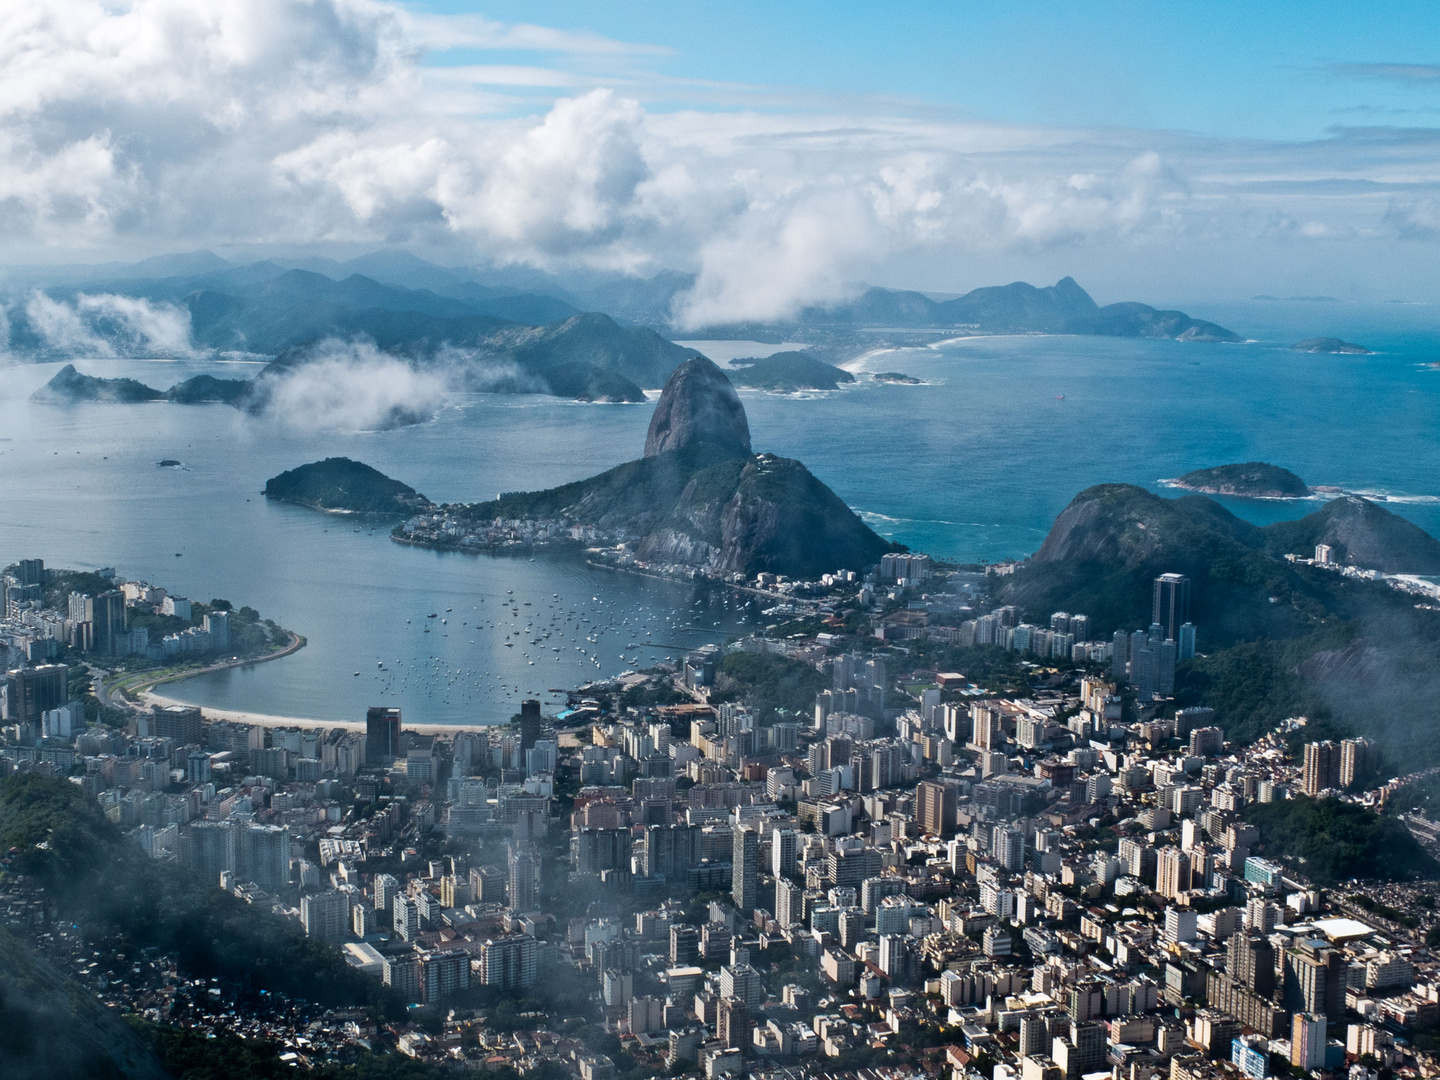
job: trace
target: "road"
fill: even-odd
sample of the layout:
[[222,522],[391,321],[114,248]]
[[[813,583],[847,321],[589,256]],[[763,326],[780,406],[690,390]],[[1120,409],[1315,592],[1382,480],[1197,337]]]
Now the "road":
[[90,667],[96,697],[103,705],[131,709],[135,707],[126,695],[142,693],[162,684],[179,681],[207,673],[278,659],[296,652],[306,644],[306,638],[287,630],[290,639],[283,648],[257,657],[233,658],[200,667],[174,668],[136,673],[121,673],[113,675],[95,667]]

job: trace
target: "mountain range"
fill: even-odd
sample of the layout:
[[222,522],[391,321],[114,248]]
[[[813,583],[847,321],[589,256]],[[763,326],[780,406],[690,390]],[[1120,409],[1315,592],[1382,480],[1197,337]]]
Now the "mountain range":
[[[379,251],[344,262],[319,257],[234,264],[208,251],[152,258],[127,266],[116,264],[9,271],[10,288],[44,288],[59,298],[79,292],[112,294],[180,305],[190,312],[194,342],[202,347],[275,354],[323,335],[388,332],[393,344],[473,340],[495,328],[482,320],[543,326],[586,312],[605,312],[620,323],[644,325],[670,334],[676,301],[696,283],[693,275],[666,271],[647,279],[589,271],[556,275],[526,267],[441,267],[401,250]],[[976,289],[962,296],[939,301],[921,292],[870,287],[851,300],[803,309],[795,317],[766,325],[724,326],[689,331],[695,336],[781,335],[806,328],[840,331],[862,327],[1078,334],[1216,341],[1240,341],[1232,331],[1182,313],[1130,302],[1099,306],[1071,277],[1044,288],[1021,282]],[[45,338],[18,304],[12,314],[12,347],[42,350]],[[409,320],[384,319],[377,312],[406,312]]]

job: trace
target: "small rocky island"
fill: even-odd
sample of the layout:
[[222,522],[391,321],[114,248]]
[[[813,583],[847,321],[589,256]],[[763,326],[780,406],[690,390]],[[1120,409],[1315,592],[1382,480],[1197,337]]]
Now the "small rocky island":
[[1289,470],[1262,462],[1251,462],[1240,464],[1232,464],[1198,470],[1187,474],[1172,482],[1175,487],[1206,494],[1273,499],[1305,498],[1311,494],[1311,490],[1304,480]]
[[430,510],[434,506],[428,499],[404,483],[386,476],[370,466],[340,456],[301,466],[267,480],[263,493],[268,498],[328,512],[408,515]]
[[898,372],[878,372],[871,375],[872,381],[884,383],[907,385],[923,385],[923,380]]
[[625,569],[678,576],[751,577],[762,571],[809,579],[841,569],[857,570],[875,563],[886,551],[901,550],[872,531],[843,501],[800,462],[753,451],[745,409],[725,372],[702,356],[681,364],[666,384],[652,417],[643,456],[590,478],[545,491],[504,494],[491,502],[439,508],[410,518],[393,531],[395,541],[433,547],[475,551],[520,550],[538,546],[585,546],[588,558]]
[[823,362],[808,353],[800,351],[785,351],[760,359],[739,359],[732,361],[733,370],[728,374],[732,383],[744,387],[780,393],[808,390],[833,390],[843,383],[852,383],[856,380],[850,372]]
[[1319,337],[1303,340],[1290,346],[1291,351],[1315,354],[1329,354],[1370,355],[1372,351],[1363,346],[1332,337]]
[[105,378],[86,375],[77,371],[73,364],[66,364],[47,384],[32,394],[32,400],[50,404],[67,404],[90,402],[130,404],[154,401],[165,401],[183,404],[218,402],[243,407],[252,392],[253,384],[250,380],[219,379],[207,374],[198,375],[173,385],[168,391],[161,391],[131,378]]

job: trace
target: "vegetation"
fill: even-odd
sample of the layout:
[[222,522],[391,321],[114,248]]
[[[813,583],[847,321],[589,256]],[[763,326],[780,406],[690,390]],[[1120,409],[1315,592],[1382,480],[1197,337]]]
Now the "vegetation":
[[1302,498],[1309,494],[1309,487],[1299,476],[1284,468],[1260,462],[1250,462],[1242,464],[1230,464],[1198,470],[1186,474],[1174,481],[1178,487],[1204,493],[1267,498]]
[[411,514],[431,507],[429,500],[404,483],[386,476],[368,465],[341,456],[303,465],[273,477],[266,482],[264,493],[267,498],[294,503],[321,510],[390,514]]
[[58,404],[86,402],[133,403],[156,400],[163,396],[162,392],[130,378],[104,378],[88,376],[78,372],[73,364],[66,364],[47,384],[32,395],[32,400]]
[[876,563],[883,553],[896,548],[871,531],[831,490],[797,461],[773,457],[732,457],[717,463],[709,446],[696,445],[631,461],[589,479],[540,492],[503,494],[496,500],[463,508],[459,516],[476,524],[496,519],[565,520],[607,529],[622,527],[641,536],[640,555],[657,562],[690,562],[697,542],[717,550],[721,564],[750,576],[763,571],[808,578],[839,569],[856,569]]
[[771,723],[781,715],[805,715],[813,711],[815,696],[827,685],[825,677],[808,664],[776,655],[738,651],[725,654],[720,666],[722,692],[728,683],[746,700],[762,725]]
[[[261,1039],[246,1039],[227,1033],[214,1034],[187,1028],[135,1023],[136,1029],[149,1039],[162,1065],[173,1080],[277,1080],[294,1077],[297,1071],[294,1065],[280,1059],[281,1048],[275,1043]],[[304,1073],[318,1080],[423,1080],[452,1075],[452,1071],[442,1066],[426,1064],[398,1054],[363,1054],[353,1062],[316,1064]]]
[[731,382],[739,386],[778,392],[787,392],[806,389],[819,390],[833,390],[843,383],[854,383],[854,376],[849,372],[823,362],[810,353],[798,351],[785,351],[759,360],[735,360],[736,369],[726,372]]
[[1387,761],[1435,762],[1440,750],[1416,717],[1425,715],[1440,685],[1440,618],[1386,585],[1286,561],[1285,553],[1312,554],[1315,543],[1332,543],[1338,557],[1381,568],[1440,568],[1440,543],[1408,522],[1362,499],[1339,499],[1301,519],[1260,528],[1240,520],[1206,497],[1165,499],[1133,486],[1104,485],[1083,491],[1058,518],[1040,551],[1006,586],[1005,598],[1041,622],[1052,610],[1086,611],[1099,633],[1139,628],[1149,623],[1153,578],[1164,572],[1180,572],[1191,578],[1191,619],[1199,628],[1201,657],[1176,672],[1179,703],[1212,705],[1232,742],[1246,742],[1286,717],[1300,715],[1377,738]]
[[1396,880],[1435,876],[1440,869],[1399,820],[1359,805],[1338,800],[1300,797],[1291,800],[1253,804],[1244,811],[1244,818],[1257,826],[1261,835],[1259,854],[1286,862],[1317,885],[1327,886],[1349,878]]
[[0,779],[0,849],[16,848],[15,869],[45,887],[48,902],[58,915],[80,924],[88,937],[120,935],[135,948],[155,947],[178,958],[181,971],[191,978],[215,978],[248,992],[281,992],[329,1006],[367,1006],[377,1015],[401,1015],[404,1010],[379,984],[350,968],[333,947],[319,945],[302,935],[292,922],[258,909],[205,883],[195,882],[173,865],[154,863],[129,842],[80,788],[64,780],[32,774],[18,774]]

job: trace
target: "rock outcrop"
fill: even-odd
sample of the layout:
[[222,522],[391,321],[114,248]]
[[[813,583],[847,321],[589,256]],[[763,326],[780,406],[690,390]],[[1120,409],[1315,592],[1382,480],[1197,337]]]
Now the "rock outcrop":
[[711,447],[716,457],[749,455],[751,451],[750,433],[744,407],[725,373],[711,361],[702,356],[681,363],[668,379],[657,404],[648,430],[644,452],[646,458],[703,445]]
[[1258,498],[1302,498],[1310,495],[1310,489],[1303,479],[1289,470],[1262,462],[1249,462],[1202,469],[1186,474],[1173,482],[1176,487],[1201,493]]
[[800,462],[764,454],[752,456],[748,423],[742,403],[723,371],[705,358],[684,362],[666,384],[650,426],[644,456],[582,481],[539,492],[504,494],[494,501],[464,507],[457,516],[476,523],[504,519],[560,521],[622,531],[636,540],[636,556],[648,564],[695,567],[723,575],[770,572],[808,579],[843,568],[861,570],[876,563],[885,552],[900,549],[874,533],[843,501]]
[[77,371],[73,364],[66,364],[46,385],[32,394],[32,401],[51,403],[102,402],[128,404],[158,400],[164,397],[162,392],[130,378],[104,378],[85,375]]
[[1291,351],[1319,354],[1334,354],[1369,355],[1371,351],[1363,346],[1332,337],[1322,337],[1303,340],[1290,346]]

